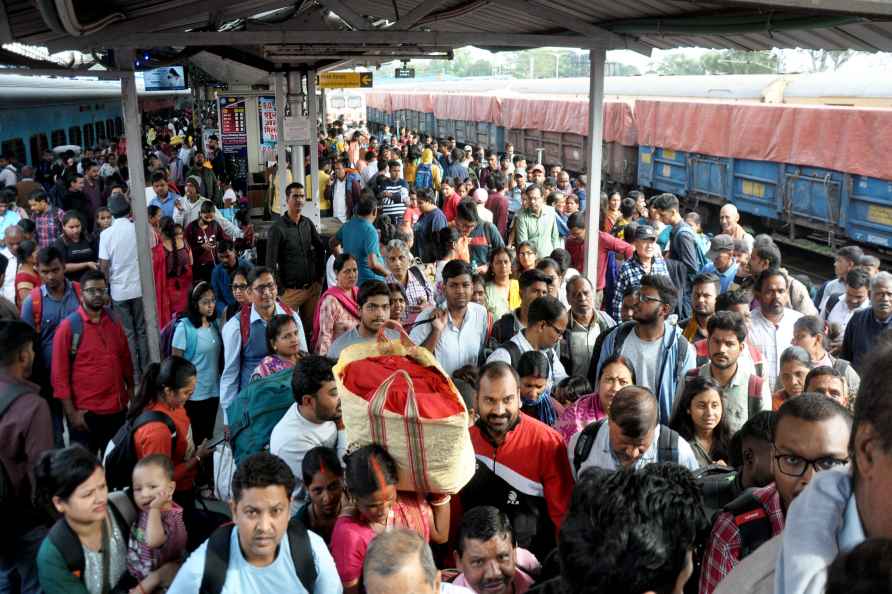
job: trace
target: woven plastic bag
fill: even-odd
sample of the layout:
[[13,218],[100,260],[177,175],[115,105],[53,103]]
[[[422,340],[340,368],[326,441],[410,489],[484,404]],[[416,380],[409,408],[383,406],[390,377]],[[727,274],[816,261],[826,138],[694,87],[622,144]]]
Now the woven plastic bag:
[[[378,333],[377,340],[351,346],[343,350],[333,371],[341,399],[343,417],[350,449],[372,443],[383,445],[397,462],[399,479],[398,489],[422,493],[455,494],[471,480],[475,471],[476,460],[468,429],[469,417],[463,400],[451,380],[428,350],[413,343],[399,324],[389,321]],[[349,388],[362,381],[368,382],[369,377],[355,378],[350,374],[360,374],[379,361],[399,367],[366,393],[356,393]],[[383,331],[389,327],[400,332],[400,340],[387,340]],[[416,392],[416,384],[437,388],[436,392]],[[422,367],[425,377],[421,379],[418,371]]]

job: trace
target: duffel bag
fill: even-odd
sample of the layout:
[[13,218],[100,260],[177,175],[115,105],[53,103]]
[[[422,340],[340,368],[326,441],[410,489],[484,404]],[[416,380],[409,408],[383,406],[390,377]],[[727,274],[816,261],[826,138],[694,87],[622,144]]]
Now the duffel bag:
[[[455,386],[428,350],[413,343],[399,324],[389,322],[378,331],[377,341],[357,344],[346,348],[341,354],[334,373],[341,400],[343,417],[350,449],[372,443],[384,446],[397,463],[399,478],[398,489],[423,493],[455,494],[469,482],[475,471],[475,456],[468,429],[469,417],[464,402]],[[400,340],[386,340],[384,330],[389,327],[400,331]]]

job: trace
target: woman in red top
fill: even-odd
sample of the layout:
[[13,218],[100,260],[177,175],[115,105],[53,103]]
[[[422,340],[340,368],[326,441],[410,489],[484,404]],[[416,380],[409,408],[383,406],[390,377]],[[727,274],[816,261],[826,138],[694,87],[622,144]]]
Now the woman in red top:
[[[176,486],[173,500],[185,510],[195,510],[193,487],[199,464],[211,454],[206,440],[196,447],[192,441],[191,424],[184,406],[195,390],[197,379],[196,367],[187,359],[173,355],[160,363],[151,363],[143,375],[139,391],[129,407],[127,414],[127,420],[133,420],[146,411],[155,411],[163,413],[172,419],[176,429],[175,443],[166,424],[162,422],[151,422],[134,431],[133,437],[137,460],[152,454],[162,454],[170,458],[174,465],[174,479]],[[190,525],[190,514],[184,511],[184,519],[192,542],[193,531]]]
[[169,303],[171,316],[187,311],[188,297],[192,282],[192,270],[193,262],[192,253],[184,237],[183,227],[175,223],[172,218],[164,217],[161,222],[161,248],[164,259],[164,273],[167,290],[167,299]]

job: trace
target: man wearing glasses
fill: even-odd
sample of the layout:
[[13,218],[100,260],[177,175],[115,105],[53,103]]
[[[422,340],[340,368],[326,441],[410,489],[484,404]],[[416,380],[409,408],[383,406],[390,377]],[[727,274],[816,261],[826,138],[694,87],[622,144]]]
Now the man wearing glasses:
[[850,413],[835,401],[818,394],[803,394],[784,403],[779,410],[774,431],[772,461],[773,483],[765,487],[747,491],[728,505],[716,518],[709,541],[700,579],[700,593],[727,592],[760,592],[759,582],[772,585],[777,550],[767,558],[760,554],[747,561],[746,567],[723,580],[740,561],[784,529],[785,518],[791,503],[805,488],[817,472],[845,466],[848,462],[848,447],[852,421]]
[[70,441],[82,444],[94,453],[102,452],[109,441],[124,423],[125,409],[133,395],[133,373],[131,357],[123,327],[106,309],[110,300],[107,280],[101,271],[89,270],[81,278],[81,306],[60,323],[53,338],[52,379],[54,397],[61,401],[68,423]]
[[[228,427],[226,409],[240,391],[249,383],[252,372],[268,353],[268,346],[266,336],[266,326],[273,316],[279,314],[292,315],[299,332],[300,350],[305,353],[308,349],[303,326],[299,314],[279,301],[276,282],[271,269],[264,267],[256,267],[249,273],[248,284],[250,288],[251,307],[245,305],[239,313],[231,318],[223,327],[222,336],[224,351],[224,367],[220,383],[220,405],[224,412],[224,424]],[[242,324],[242,316],[250,316],[246,324]]]

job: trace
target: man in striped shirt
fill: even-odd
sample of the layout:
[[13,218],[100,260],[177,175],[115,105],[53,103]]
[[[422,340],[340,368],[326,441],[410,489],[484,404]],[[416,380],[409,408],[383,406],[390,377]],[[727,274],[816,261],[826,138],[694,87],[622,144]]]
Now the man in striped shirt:
[[400,225],[403,220],[409,197],[409,190],[407,182],[400,177],[400,162],[392,159],[388,164],[389,177],[385,179],[380,179],[378,183],[378,198],[380,203],[382,214],[390,218],[394,225]]

